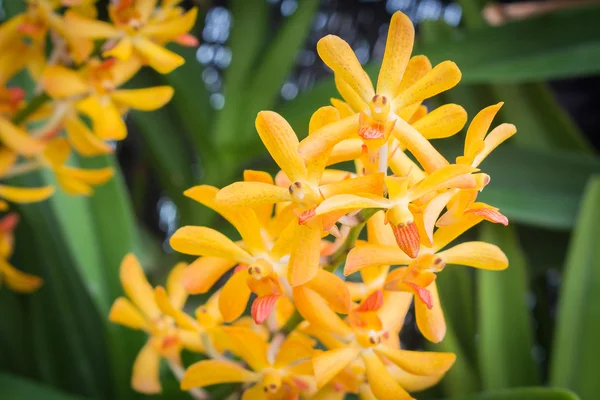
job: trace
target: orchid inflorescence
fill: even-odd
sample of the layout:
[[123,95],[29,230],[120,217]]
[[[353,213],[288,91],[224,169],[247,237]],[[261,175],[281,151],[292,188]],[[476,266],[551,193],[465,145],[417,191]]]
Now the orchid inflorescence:
[[[310,121],[308,135],[302,142],[284,118],[272,111],[261,111],[256,118],[256,128],[263,143],[281,171],[274,177],[263,171],[245,170],[243,180],[220,189],[205,184],[188,189],[184,195],[216,211],[238,230],[241,240],[235,241],[209,227],[181,226],[169,240],[176,252],[200,257],[187,266],[178,265],[170,275],[166,287],[151,288],[134,256],[128,256],[121,266],[121,281],[130,300],[118,298],[109,316],[112,321],[148,332],[149,339],[134,364],[133,388],[146,393],[160,393],[159,360],[165,357],[181,380],[181,388],[197,398],[209,397],[206,386],[238,382],[243,399],[343,399],[348,392],[358,394],[361,399],[411,399],[410,393],[434,386],[454,364],[455,354],[405,350],[399,341],[399,333],[413,301],[417,327],[427,340],[438,343],[445,338],[446,325],[435,279],[449,263],[490,270],[503,270],[509,262],[498,246],[478,241],[452,244],[463,232],[483,221],[507,225],[508,220],[497,208],[476,200],[491,178],[478,168],[491,151],[517,131],[512,124],[501,124],[488,132],[501,103],[479,111],[468,126],[463,153],[451,164],[431,142],[460,132],[468,120],[465,110],[457,104],[447,104],[430,111],[422,102],[457,85],[462,75],[456,65],[448,60],[433,67],[425,55],[411,56],[415,30],[408,17],[399,11],[391,18],[386,49],[375,89],[349,45],[337,36],[329,35],[318,41],[317,52],[333,73],[341,97],[315,111]],[[185,295],[207,293],[225,276],[225,283],[191,316],[182,311]],[[200,352],[206,357],[184,370],[179,356],[183,349]],[[342,162],[354,162],[354,173],[329,167]],[[345,280],[333,272],[342,265],[344,277],[359,272],[361,279]],[[367,229],[366,241],[357,238],[364,225]],[[251,318],[243,316],[248,307]]]
[[[180,0],[114,0],[108,5],[109,23],[97,20],[96,0],[26,0],[26,10],[0,25],[0,166],[0,179],[4,181],[36,171],[47,170],[52,174],[58,186],[69,195],[92,195],[94,187],[109,181],[115,172],[109,167],[92,169],[79,167],[71,162],[73,152],[84,158],[113,153],[113,143],[126,137],[127,129],[122,117],[129,109],[148,111],[160,108],[171,99],[174,90],[168,86],[133,89],[120,89],[146,64],[160,73],[168,73],[184,63],[184,58],[163,47],[168,43],[175,42],[185,46],[197,46],[197,40],[188,33],[195,24],[197,8],[186,12],[179,4]],[[16,291],[29,292],[40,287],[41,279],[8,268],[7,254],[12,250],[12,230],[18,219],[10,214],[0,222],[3,243],[2,262],[0,277],[5,276],[4,282]],[[48,199],[54,192],[54,185],[27,187],[0,183],[0,211],[8,210],[10,203],[31,203]],[[23,80],[18,74],[25,69],[28,73],[26,80],[35,82],[34,95],[28,99],[25,83],[20,86],[14,83]],[[49,42],[52,51],[47,52]]]

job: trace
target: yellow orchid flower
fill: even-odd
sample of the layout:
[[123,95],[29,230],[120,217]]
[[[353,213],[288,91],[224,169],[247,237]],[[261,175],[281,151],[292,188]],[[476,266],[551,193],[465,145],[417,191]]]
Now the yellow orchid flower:
[[[11,186],[0,184],[0,211],[6,211],[9,207],[7,201],[18,203],[31,203],[45,200],[54,193],[54,188],[50,186],[39,187],[37,188]],[[16,164],[18,157],[16,153],[6,148],[0,148],[0,180],[8,177],[17,175],[20,168],[23,172],[27,172],[27,168],[21,168]]]
[[[408,17],[400,12],[396,12],[391,19],[386,48],[380,71],[376,91],[349,45],[337,36],[329,35],[321,39],[317,45],[317,51],[327,66],[333,70],[338,90],[350,108],[345,107],[346,112],[352,110],[352,114],[332,124],[325,126],[302,141],[298,149],[305,159],[310,160],[316,159],[343,140],[358,136],[368,148],[371,160],[387,156],[386,146],[390,137],[394,136],[409,150],[429,174],[449,163],[409,121],[418,110],[422,101],[451,88],[460,81],[461,73],[455,64],[449,61],[443,62],[433,68],[427,58],[423,56],[410,57],[414,40],[414,27]],[[431,120],[448,122],[446,117],[450,116],[454,125],[459,125],[464,116],[464,110],[458,110],[460,106],[452,105],[432,112],[430,116]],[[431,121],[425,120],[426,125],[430,126]]]
[[[184,284],[194,293],[206,292],[219,278],[236,265],[233,275],[229,278],[222,289],[219,301],[220,309],[226,322],[235,321],[244,311],[252,293],[257,295],[252,304],[251,313],[256,323],[261,324],[271,315],[274,309],[282,307],[279,313],[289,316],[290,306],[289,300],[293,300],[297,307],[301,307],[302,299],[296,298],[289,281],[289,267],[295,258],[301,266],[305,255],[301,253],[293,254],[294,241],[303,241],[305,236],[295,236],[298,224],[293,213],[289,211],[281,211],[273,217],[273,225],[277,226],[277,231],[269,233],[253,209],[222,206],[214,200],[219,190],[211,186],[203,185],[186,190],[185,195],[216,211],[229,221],[240,233],[243,243],[236,244],[224,235],[210,228],[194,226],[186,226],[177,230],[170,239],[170,245],[177,251],[189,255],[203,256],[191,265],[184,277]],[[317,271],[314,277],[304,285],[303,289],[311,292],[330,312],[347,313],[350,305],[350,299],[342,280],[331,273],[319,268],[317,259]],[[317,236],[317,243],[305,243],[321,249],[321,237]],[[310,303],[305,303],[304,307],[311,308]]]
[[101,185],[111,179],[114,174],[113,169],[109,167],[97,169],[84,169],[65,165],[71,153],[71,147],[64,138],[55,138],[47,144],[42,156],[40,158],[43,164],[47,167],[54,173],[59,184],[64,191],[72,195],[83,195],[90,196],[93,192],[93,186]]
[[42,285],[43,281],[40,277],[25,273],[17,269],[10,264],[8,260],[12,254],[14,246],[14,231],[19,220],[19,216],[13,212],[4,216],[0,220],[0,285],[4,284],[10,289],[16,292],[23,293],[31,293],[39,289]]
[[349,275],[364,268],[393,265],[404,265],[408,266],[395,269],[387,275],[383,288],[386,290],[407,292],[415,294],[415,308],[417,325],[424,336],[432,342],[438,342],[442,340],[446,331],[446,325],[435,282],[436,273],[442,271],[447,264],[463,265],[488,270],[502,270],[508,267],[508,260],[502,250],[496,246],[488,243],[477,241],[462,243],[444,250],[447,245],[467,230],[482,221],[482,217],[471,214],[466,214],[459,223],[438,228],[433,236],[433,244],[432,248],[421,246],[418,258],[413,259],[409,257],[397,247],[389,244],[378,242],[373,242],[358,245],[349,252],[344,269],[344,274]]
[[[109,150],[102,140],[123,140],[126,136],[127,130],[121,115],[129,108],[145,111],[156,110],[168,102],[173,97],[173,88],[166,86],[139,89],[117,89],[132,77],[142,65],[134,59],[124,62],[113,59],[104,60],[92,59],[84,67],[77,71],[60,66],[49,66],[45,68],[41,80],[43,87],[50,96],[58,102],[51,120],[57,125],[64,124],[70,142],[82,155],[93,155],[105,153]],[[78,111],[90,117],[93,123],[93,131],[98,138],[95,138],[85,124],[78,118]]]
[[[330,231],[337,234],[334,225],[344,213],[332,213],[316,216],[315,209],[324,199],[343,193],[367,193],[381,196],[383,192],[383,174],[373,174],[368,176],[356,177],[345,171],[326,170],[327,155],[306,164],[298,152],[298,139],[294,131],[284,118],[273,112],[263,111],[258,114],[256,121],[256,128],[265,146],[282,171],[277,178],[277,186],[271,182],[236,182],[220,190],[215,201],[223,205],[252,207],[267,204],[291,202],[298,217],[298,223],[294,227],[297,240],[292,249],[289,270],[290,274],[289,279],[291,285],[295,286],[308,282],[317,273],[319,262],[321,235]],[[309,134],[340,116],[334,107],[324,107],[315,112],[311,120]]]
[[[180,354],[183,348],[200,353],[204,349],[200,335],[177,328],[174,319],[162,313],[155,299],[154,291],[148,282],[138,261],[133,254],[129,254],[123,259],[120,269],[120,280],[127,297],[120,297],[116,299],[110,311],[109,320],[132,329],[141,330],[148,334],[148,340],[137,356],[133,369],[132,380],[132,387],[137,391],[148,394],[161,393],[161,387],[159,379],[159,365],[162,358],[166,359],[174,372],[182,369]],[[173,268],[167,280],[168,306],[181,310],[187,298],[187,293],[181,284],[181,275],[185,268],[185,263],[180,263]]]
[[120,0],[111,2],[109,6],[109,16],[112,23],[105,22],[87,18],[73,12],[66,12],[65,17],[65,24],[67,32],[73,36],[89,39],[106,39],[107,41],[103,47],[103,56],[110,56],[126,61],[133,57],[137,57],[160,73],[167,74],[184,63],[184,59],[180,56],[163,47],[166,43],[179,40],[180,44],[197,44],[186,35],[194,25],[197,15],[197,9],[193,8],[187,12],[173,4],[162,5],[157,8],[157,0]]
[[282,341],[274,340],[269,344],[260,335],[253,331],[242,327],[224,327],[223,329],[233,345],[232,352],[239,357],[248,365],[247,369],[232,361],[218,360],[204,360],[191,365],[186,371],[181,382],[182,390],[224,383],[243,383],[251,386],[247,388],[242,396],[243,400],[261,399],[274,400],[285,400],[315,391],[315,384],[310,360],[314,352],[314,341],[302,334],[296,332],[291,334]]
[[[380,400],[395,399],[412,399],[407,390],[421,390],[438,382],[455,361],[455,355],[451,353],[442,353],[411,351],[399,349],[398,340],[390,338],[399,334],[392,326],[396,325],[393,320],[398,319],[403,320],[404,315],[396,313],[378,314],[384,303],[381,291],[376,291],[364,299],[362,303],[353,310],[345,322],[339,320],[335,324],[346,324],[348,333],[343,335],[305,325],[300,330],[314,336],[329,349],[315,355],[312,360],[317,387],[323,388],[345,370],[349,370],[355,378],[361,394],[368,388],[375,398]],[[387,302],[402,307],[406,299],[388,300]]]

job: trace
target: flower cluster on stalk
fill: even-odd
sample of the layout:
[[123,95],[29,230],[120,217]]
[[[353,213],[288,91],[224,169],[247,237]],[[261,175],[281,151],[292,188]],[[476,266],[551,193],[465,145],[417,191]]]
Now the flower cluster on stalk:
[[[184,58],[163,47],[168,43],[175,42],[185,46],[197,46],[197,40],[189,34],[196,20],[197,10],[185,11],[179,4],[182,0],[112,0],[108,6],[109,22],[98,21],[96,0],[26,0],[26,10],[0,25],[0,165],[0,211],[6,211],[11,203],[30,203],[42,201],[53,195],[56,185],[70,195],[91,195],[95,187],[109,181],[114,173],[113,168],[86,168],[79,166],[79,159],[113,153],[115,142],[126,138],[127,129],[122,117],[131,109],[150,111],[160,108],[172,98],[173,88],[166,86],[132,89],[121,89],[143,66],[149,66],[161,73],[168,73],[184,63]],[[25,187],[21,176],[40,170],[49,170],[55,183],[40,187]],[[20,280],[16,290],[31,291],[40,286],[40,280]],[[15,289],[14,281],[6,278],[6,285]],[[13,228],[7,222],[7,231]],[[11,271],[5,265],[2,270]]]
[[[406,350],[399,341],[399,334],[410,306],[414,303],[417,326],[425,338],[434,343],[445,339],[446,324],[435,280],[448,264],[502,271],[509,262],[498,246],[479,241],[452,243],[464,232],[483,221],[507,225],[508,219],[495,207],[476,200],[491,178],[478,167],[491,151],[517,131],[513,125],[504,123],[490,129],[501,104],[492,105],[479,112],[467,127],[463,154],[452,162],[437,150],[433,141],[455,135],[467,124],[467,114],[459,104],[446,104],[430,111],[422,102],[459,84],[461,72],[451,60],[433,66],[425,55],[411,56],[415,30],[408,17],[399,11],[392,16],[384,57],[375,87],[348,44],[333,34],[320,39],[316,50],[333,73],[340,96],[313,112],[307,137],[301,141],[286,120],[275,112],[261,111],[256,118],[257,133],[280,170],[275,176],[263,171],[245,170],[243,179],[221,189],[205,185],[190,188],[185,195],[220,214],[240,233],[238,242],[209,227],[181,226],[169,240],[176,252],[199,257],[186,267],[175,267],[178,283],[189,294],[207,293],[219,282],[225,282],[202,309],[212,311],[209,320],[201,310],[192,318],[163,288],[152,290],[139,270],[132,276],[130,261],[124,261],[122,279],[127,293],[144,315],[122,298],[116,302],[110,319],[147,332],[150,339],[135,363],[133,381],[135,389],[148,393],[160,392],[156,366],[158,357],[178,360],[182,347],[202,352],[206,358],[189,366],[181,376],[181,389],[190,391],[221,383],[237,383],[243,399],[341,399],[351,392],[363,399],[411,399],[412,393],[435,385],[454,364],[455,354]],[[127,35],[117,41],[115,53],[141,51]],[[332,165],[350,161],[356,167],[352,173]],[[346,282],[343,277],[358,272],[361,278]],[[207,391],[192,392],[198,399],[210,396]],[[203,344],[190,346],[191,333]],[[365,239],[357,240],[362,227],[367,226]],[[252,321],[243,316],[248,308]]]

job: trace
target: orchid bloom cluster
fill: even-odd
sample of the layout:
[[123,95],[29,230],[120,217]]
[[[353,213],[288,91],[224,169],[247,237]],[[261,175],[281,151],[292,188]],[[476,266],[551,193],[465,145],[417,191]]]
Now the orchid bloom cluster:
[[[150,287],[140,267],[129,257],[123,262],[121,278],[126,292],[134,304],[119,298],[110,313],[111,321],[148,332],[149,339],[134,365],[132,386],[141,392],[156,393],[161,390],[158,372],[159,358],[166,358],[181,381],[181,388],[202,399],[210,395],[205,386],[236,382],[243,399],[342,399],[351,392],[363,399],[412,399],[411,393],[435,385],[454,364],[455,354],[404,350],[398,336],[412,302],[419,330],[430,342],[441,342],[447,330],[435,278],[449,264],[501,271],[509,262],[498,246],[478,241],[452,244],[462,233],[484,220],[506,225],[508,220],[497,208],[476,200],[491,178],[477,168],[490,152],[517,131],[512,124],[501,124],[488,132],[501,103],[484,109],[474,117],[467,129],[463,155],[450,163],[431,142],[460,132],[468,120],[464,108],[451,103],[429,111],[423,101],[456,85],[462,74],[450,60],[433,67],[425,56],[411,56],[415,30],[407,16],[398,11],[392,18],[376,90],[348,44],[336,36],[328,35],[317,43],[318,54],[332,71],[341,97],[315,111],[310,121],[308,135],[302,142],[283,117],[269,110],[258,113],[255,126],[265,147],[282,171],[273,176],[264,171],[244,170],[243,180],[221,189],[206,185],[192,187],[185,195],[220,214],[236,228],[241,239],[232,240],[211,227],[181,226],[169,240],[176,252],[199,257],[186,267],[176,266],[167,283],[167,289]],[[184,294],[207,294],[214,286],[222,286],[191,316],[182,311]],[[201,353],[206,357],[182,371],[180,354],[183,348]],[[341,162],[354,162],[355,173],[330,167]],[[342,265],[349,282],[333,272]],[[366,225],[366,239],[359,240],[360,231]]]
[[[27,10],[0,25],[0,161],[0,211],[8,210],[9,202],[30,203],[45,200],[53,194],[54,186],[30,187],[7,185],[4,181],[38,170],[47,170],[53,175],[59,187],[70,195],[92,195],[94,187],[107,182],[114,175],[111,168],[85,169],[69,164],[73,152],[82,157],[92,157],[111,153],[115,150],[112,143],[126,138],[127,130],[122,117],[130,109],[149,111],[160,108],[171,99],[174,90],[168,86],[134,89],[120,89],[146,64],[161,73],[168,73],[184,63],[184,58],[163,47],[173,41],[186,46],[197,46],[197,40],[188,33],[195,23],[197,10],[186,11],[177,5],[181,0],[120,0],[112,0],[108,8],[110,23],[97,20],[96,0],[27,0]],[[16,85],[16,75],[25,70],[36,86],[32,98],[27,98],[25,88]],[[30,284],[16,285],[27,292],[40,286],[36,279]]]

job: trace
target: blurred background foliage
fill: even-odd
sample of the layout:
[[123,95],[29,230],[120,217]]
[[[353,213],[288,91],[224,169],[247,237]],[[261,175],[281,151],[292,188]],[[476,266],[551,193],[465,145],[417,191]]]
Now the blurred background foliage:
[[[600,6],[593,1],[488,2],[484,0],[363,0],[201,0],[185,4],[201,8],[195,32],[202,42],[198,49],[176,48],[188,62],[166,77],[144,69],[130,85],[170,84],[177,91],[171,103],[154,113],[131,112],[127,118],[131,134],[113,156],[80,161],[88,166],[114,165],[121,172],[89,198],[75,198],[59,193],[46,202],[18,207],[24,221],[18,228],[14,264],[45,279],[43,289],[27,297],[0,288],[0,399],[130,399],[142,397],[129,389],[131,366],[144,337],[107,322],[108,307],[121,292],[118,276],[119,262],[129,250],[137,253],[154,282],[161,282],[177,257],[165,241],[176,227],[188,224],[209,225],[234,234],[215,214],[181,195],[186,188],[202,183],[222,186],[239,177],[244,168],[275,170],[253,128],[257,111],[270,108],[286,116],[300,137],[306,136],[310,114],[336,94],[332,78],[314,51],[317,39],[332,32],[348,40],[369,72],[377,72],[390,14],[400,9],[418,24],[419,36],[415,54],[426,54],[435,63],[451,58],[463,71],[462,83],[430,104],[453,102],[463,105],[471,118],[480,108],[504,100],[499,120],[516,124],[519,133],[482,165],[492,178],[481,199],[499,207],[512,221],[509,228],[486,225],[477,235],[501,246],[509,256],[510,268],[501,274],[449,268],[438,279],[449,325],[446,339],[438,345],[425,344],[408,316],[401,340],[412,349],[428,347],[458,353],[457,363],[440,384],[417,398],[502,399],[575,399],[575,394],[584,399],[597,398],[600,388],[596,367],[600,356],[600,175],[600,160],[598,156],[600,44]],[[164,370],[164,399],[190,398],[179,390],[177,380]],[[6,19],[23,9],[24,0],[3,0],[2,17]],[[461,138],[442,140],[439,145],[448,157],[459,155]],[[21,178],[21,184],[48,181],[48,176],[34,174]],[[217,388],[213,398],[227,397]],[[105,10],[106,1],[99,1],[99,10]]]

